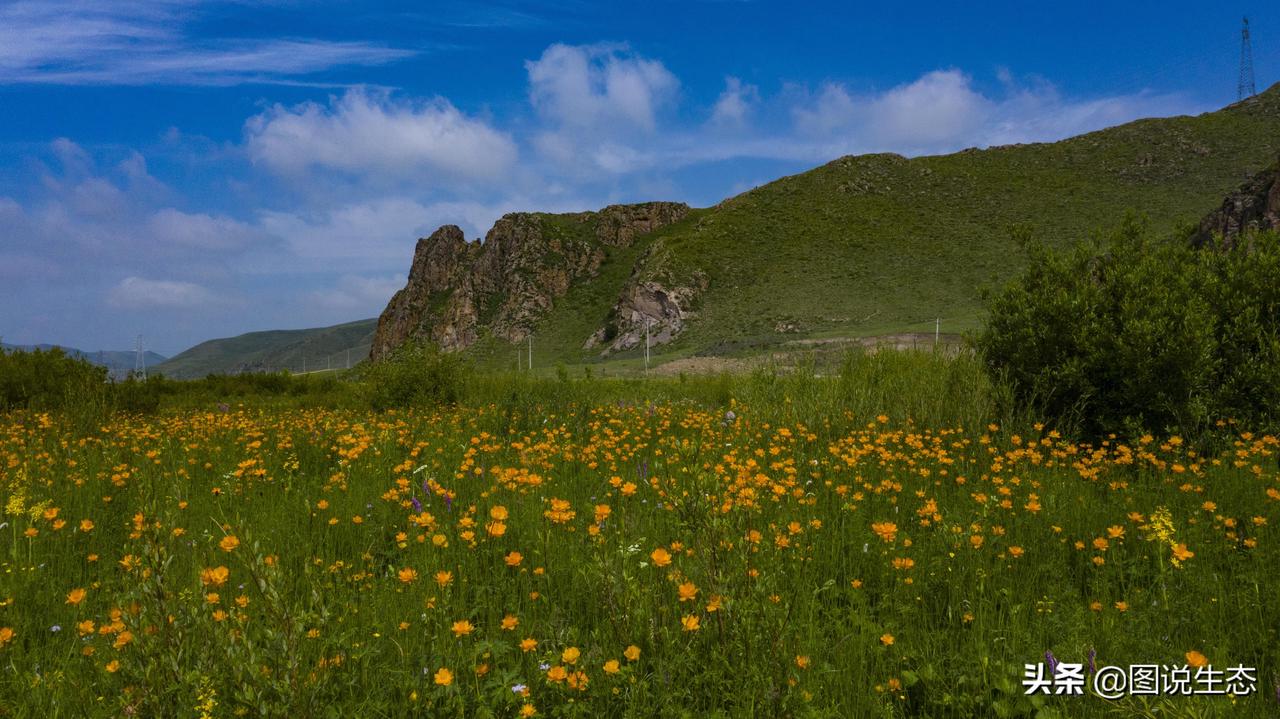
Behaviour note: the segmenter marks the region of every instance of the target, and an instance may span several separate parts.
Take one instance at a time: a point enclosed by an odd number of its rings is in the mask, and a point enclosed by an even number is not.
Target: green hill
[[[624,263],[638,256],[635,266],[617,266],[612,256],[592,279],[575,285],[533,326],[535,365],[599,361],[600,348],[583,349],[592,328],[617,322],[627,289],[649,280],[668,287],[701,285],[684,330],[654,352],[661,358],[754,351],[806,338],[852,337],[934,329],[939,317],[943,333],[967,330],[981,322],[980,288],[1005,280],[1020,269],[1025,259],[1009,233],[1014,225],[1027,225],[1038,239],[1057,246],[1085,238],[1094,230],[1115,225],[1129,209],[1146,215],[1157,231],[1190,229],[1228,194],[1280,155],[1280,88],[1279,84],[1246,101],[1204,115],[1142,120],[1057,142],[1007,146],[910,159],[888,154],[844,157],[810,171],[778,180],[711,207],[690,212],[684,219],[641,237],[615,260]],[[513,364],[513,346],[490,339],[476,344],[477,354]],[[633,347],[609,356],[636,359],[643,351]],[[618,278],[631,276],[619,290]]]
[[[200,378],[212,373],[219,374],[284,370],[298,372],[345,368],[367,358],[377,320],[368,319],[322,328],[252,332],[234,337],[210,340],[195,346],[154,367],[154,371],[176,379]]]

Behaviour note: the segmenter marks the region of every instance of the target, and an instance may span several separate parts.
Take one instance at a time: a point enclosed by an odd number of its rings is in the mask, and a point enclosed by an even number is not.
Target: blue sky
[[[128,348],[140,332],[151,349],[172,354],[202,340],[260,329],[315,326],[375,316],[404,281],[415,239],[448,222],[478,238],[504,211],[593,209],[614,202],[671,199],[703,205],[849,153],[892,151],[914,156],[1013,142],[1052,140],[1142,117],[1204,112],[1235,101],[1241,15],[1251,18],[1259,90],[1280,78],[1280,7],[1273,3],[1025,3],[789,3],[757,1],[326,3],[170,0],[124,2],[0,1],[0,287],[0,337],[11,343],[56,342],[88,350]]]

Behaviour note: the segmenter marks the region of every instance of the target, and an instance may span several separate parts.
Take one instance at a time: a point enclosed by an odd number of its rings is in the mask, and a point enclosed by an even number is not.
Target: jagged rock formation
[[[684,218],[690,208],[682,203],[654,202],[641,204],[609,206],[599,211],[559,215],[536,213],[511,213],[498,220],[482,242],[467,242],[460,228],[448,224],[417,243],[406,287],[395,294],[380,317],[369,356],[376,361],[410,339],[428,339],[446,350],[459,350],[474,344],[483,333],[514,343],[525,339],[535,325],[577,281],[595,276],[606,257],[606,247],[628,247],[639,237]]]
[[[700,271],[689,272],[689,280],[682,282],[671,268],[670,256],[659,241],[651,246],[637,261],[630,278],[621,291],[605,323],[584,343],[584,349],[603,347],[601,356],[642,346],[647,332],[651,346],[664,344],[674,339],[683,331],[689,319],[694,316],[692,308],[707,285],[706,275]]]
[[[1280,229],[1280,162],[1254,177],[1238,190],[1227,196],[1220,208],[1204,218],[1191,238],[1192,245],[1202,247],[1214,242],[1218,236],[1229,246],[1242,234],[1257,230]]]

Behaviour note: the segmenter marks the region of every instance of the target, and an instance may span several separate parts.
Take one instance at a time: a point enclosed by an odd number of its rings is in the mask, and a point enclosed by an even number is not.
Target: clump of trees
[[[1031,259],[1025,273],[988,298],[989,322],[977,338],[978,351],[989,372],[1009,384],[1016,400],[1062,428],[1093,440],[1111,433],[1165,432],[1204,437],[1229,420],[1256,429],[1274,428],[1280,404],[1280,237],[1272,231],[1198,250],[1180,238],[1156,238],[1139,220],[1129,217],[1110,235],[1059,252],[1020,237]]]

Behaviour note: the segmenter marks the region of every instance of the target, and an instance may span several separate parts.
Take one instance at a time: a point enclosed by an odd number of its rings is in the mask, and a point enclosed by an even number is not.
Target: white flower
[[[527,690],[527,686],[523,684],[517,684],[512,687],[513,693],[521,694]]]

